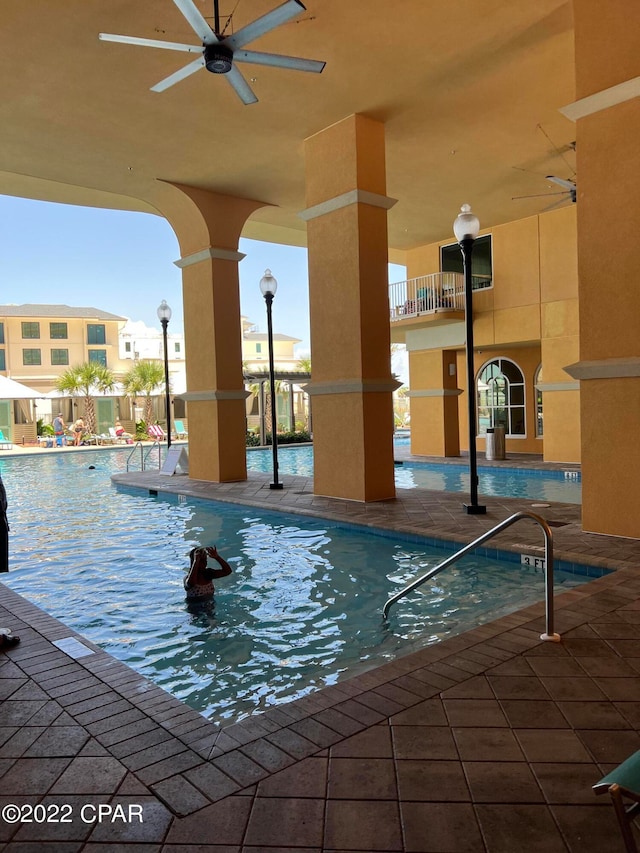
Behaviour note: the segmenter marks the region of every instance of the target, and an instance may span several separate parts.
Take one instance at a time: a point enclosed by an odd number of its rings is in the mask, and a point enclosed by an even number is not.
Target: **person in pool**
[[[184,585],[187,601],[200,601],[210,599],[214,593],[214,587],[213,580],[231,574],[231,568],[225,559],[219,555],[215,546],[203,548],[193,548],[190,552],[190,570],[184,581]],[[211,568],[206,564],[209,556],[218,562],[220,568]]]

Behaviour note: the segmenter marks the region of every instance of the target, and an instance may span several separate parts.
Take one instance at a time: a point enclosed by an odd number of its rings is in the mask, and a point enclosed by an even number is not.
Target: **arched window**
[[[522,436],[526,435],[525,422],[525,398],[524,377],[519,367],[511,360],[499,358],[486,363],[478,374],[477,387],[478,419],[478,434],[485,434],[488,427],[503,426],[508,437]]]
[[[539,365],[534,378],[535,401],[536,407],[536,418],[535,422],[536,426],[536,437],[542,438],[544,433],[543,410],[543,393],[539,386],[543,383],[542,372],[542,365]]]

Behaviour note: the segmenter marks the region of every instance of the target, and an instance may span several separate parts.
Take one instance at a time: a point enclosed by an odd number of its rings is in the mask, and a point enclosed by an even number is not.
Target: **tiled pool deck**
[[[558,851],[618,852],[623,849],[609,798],[595,798],[590,786],[640,745],[640,542],[581,533],[579,506],[564,504],[532,508],[532,501],[487,498],[487,517],[465,515],[461,496],[418,490],[401,491],[397,500],[367,506],[314,496],[308,479],[284,477],[284,491],[269,490],[269,476],[254,474],[244,483],[216,485],[150,472],[117,476],[118,483],[317,515],[465,543],[518,509],[534,510],[553,523],[556,555],[562,559],[612,568],[617,571],[556,597],[556,629],[563,635],[561,644],[540,642],[544,606],[536,605],[262,714],[221,729],[82,638],[84,657],[74,657],[53,644],[76,634],[4,586],[0,586],[0,622],[21,635],[22,643],[0,657],[0,808],[16,803],[25,818],[36,803],[49,822],[11,822],[11,809],[0,820],[0,851],[68,853],[268,853],[345,853],[349,851],[412,851],[416,853],[554,853]],[[526,520],[495,539],[496,545],[534,553],[542,546],[540,528]],[[98,804],[110,805],[115,819],[94,820]],[[120,820],[132,804],[131,823]]]

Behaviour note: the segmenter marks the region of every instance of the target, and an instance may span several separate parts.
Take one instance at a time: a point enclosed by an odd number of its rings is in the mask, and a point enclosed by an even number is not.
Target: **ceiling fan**
[[[104,33],[99,34],[100,40],[200,54],[198,58],[151,87],[151,91],[161,92],[203,68],[215,74],[223,74],[245,105],[256,103],[258,99],[235,64],[241,62],[272,66],[294,70],[321,73],[326,62],[276,54],[245,50],[244,46],[297,16],[306,8],[300,0],[289,0],[227,37],[220,28],[218,0],[214,0],[214,28],[210,26],[192,0],[172,0],[200,40],[202,45],[193,45]]]
[[[540,197],[561,196],[563,197],[544,208],[541,212],[545,212],[559,206],[567,201],[576,202],[577,198],[577,186],[575,180],[567,180],[553,175],[549,175],[544,178],[564,188],[556,192],[536,194],[523,196],[513,197],[512,200],[524,199]]]
[[[568,201],[572,203],[576,203],[577,197],[577,186],[575,177],[576,173],[564,155],[564,151],[558,148],[548,134],[539,123],[537,127],[551,143],[556,152],[562,159],[572,172],[572,176],[568,179],[564,179],[554,175],[546,175],[544,179],[553,183],[563,188],[559,191],[551,193],[544,193],[517,197],[513,197],[512,200],[525,199],[539,197],[546,197],[558,195],[563,197],[544,208],[542,213],[561,205]],[[570,150],[575,152],[576,144],[577,143],[573,142],[568,144],[565,150]],[[523,171],[530,171],[519,167],[513,167]]]

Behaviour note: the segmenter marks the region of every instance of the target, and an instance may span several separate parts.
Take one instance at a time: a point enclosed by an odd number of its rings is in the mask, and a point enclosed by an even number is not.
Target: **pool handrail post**
[[[540,640],[558,642],[562,639],[554,630],[553,585],[553,534],[546,520],[537,514],[527,511],[521,511],[516,513],[499,523],[440,563],[387,600],[383,608],[383,619],[387,618],[390,608],[397,601],[480,545],[521,519],[527,518],[536,522],[543,530],[545,541],[545,607],[546,629],[544,633],[540,635]]]
[[[140,463],[141,467],[141,471],[145,471],[144,470],[143,444],[139,439],[132,448],[126,461],[126,470],[129,471],[129,467],[131,459],[139,446],[140,452],[141,461]]]

